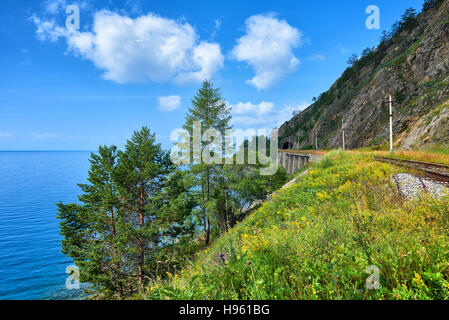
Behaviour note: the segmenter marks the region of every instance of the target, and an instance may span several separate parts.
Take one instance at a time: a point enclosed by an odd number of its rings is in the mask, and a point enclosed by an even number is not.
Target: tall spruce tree
[[[229,122],[231,118],[230,109],[224,101],[219,88],[214,88],[212,83],[206,79],[192,100],[192,104],[186,116],[183,128],[190,132],[193,137],[193,128],[195,120],[201,123],[202,134],[209,129],[214,129],[220,131],[223,136],[226,130],[231,128]],[[222,165],[212,164],[207,164],[202,162],[199,164],[192,163],[189,170],[197,176],[196,184],[199,189],[199,193],[201,213],[201,218],[204,230],[204,240],[206,245],[209,244],[211,231],[211,220],[216,209],[217,205],[217,201],[212,197],[214,190],[219,187],[218,182]],[[201,141],[201,154],[206,146],[212,141]]]

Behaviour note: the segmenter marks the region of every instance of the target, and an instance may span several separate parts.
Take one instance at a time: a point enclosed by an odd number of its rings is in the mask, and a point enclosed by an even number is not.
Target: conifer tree
[[[59,203],[60,234],[64,236],[62,243],[62,252],[73,259],[80,270],[80,281],[90,283],[93,293],[101,293],[102,298],[125,298],[134,294],[144,286],[146,277],[155,278],[164,271],[170,270],[171,257],[176,257],[178,266],[185,254],[190,254],[193,248],[190,244],[196,229],[192,216],[192,211],[197,205],[194,198],[190,195],[191,181],[180,172],[175,171],[167,153],[156,141],[155,135],[150,133],[149,128],[143,127],[140,131],[136,131],[127,143],[124,151],[117,151],[117,147],[100,147],[97,154],[92,154],[90,159],[91,165],[88,175],[87,183],[79,185],[83,193],[79,197],[80,203],[66,204]],[[162,265],[161,261],[169,261]]]
[[[217,130],[224,136],[226,130],[231,128],[229,122],[231,118],[230,113],[230,108],[226,105],[219,89],[214,87],[210,81],[206,80],[202,82],[202,86],[192,100],[192,105],[189,109],[185,122],[184,129],[188,130],[193,137],[193,126],[195,121],[199,121],[201,124],[202,133],[209,129],[213,129]],[[196,183],[199,188],[199,193],[201,213],[201,218],[204,230],[204,240],[206,245],[209,244],[211,231],[211,219],[217,204],[213,197],[214,189],[218,187],[217,183],[219,179],[221,165],[211,164],[206,164],[202,162],[199,164],[190,164],[190,171],[195,174],[197,178]],[[202,141],[201,146],[201,153],[207,145],[210,141]]]
[[[416,16],[417,14],[415,9],[411,7],[407,9],[406,9],[405,13],[401,16],[400,24],[400,28],[403,29],[407,30],[411,30],[417,26],[418,25],[418,21]]]
[[[62,242],[62,252],[73,258],[75,263],[80,269],[81,281],[88,282],[102,292],[116,293],[120,298],[124,296],[124,284],[126,276],[123,272],[121,264],[122,253],[120,249],[118,230],[120,221],[119,216],[120,199],[114,179],[117,161],[117,150],[115,146],[109,147],[99,147],[98,154],[92,154],[90,160],[91,165],[88,175],[88,184],[78,184],[83,192],[79,199],[82,204],[58,204],[58,218],[62,220],[60,224],[61,235],[65,236]]]
[[[143,286],[145,276],[151,276],[152,264],[162,240],[160,230],[165,220],[164,213],[161,209],[164,203],[163,191],[167,176],[173,169],[168,153],[162,150],[161,145],[156,142],[155,134],[151,134],[147,127],[143,127],[140,131],[135,131],[131,139],[127,141],[125,151],[119,153],[119,160],[116,177],[120,187],[120,193],[123,199],[122,214],[123,236],[127,245],[127,260],[130,264],[129,269],[136,270],[139,286]]]

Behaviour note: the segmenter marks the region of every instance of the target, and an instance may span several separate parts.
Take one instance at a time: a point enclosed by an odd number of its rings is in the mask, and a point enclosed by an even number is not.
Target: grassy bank
[[[207,249],[198,253],[188,267],[175,274],[168,274],[169,278],[155,282],[145,290],[144,296],[149,299],[449,299],[449,197],[439,200],[424,196],[419,201],[407,202],[401,198],[391,177],[398,169],[386,164],[374,162],[370,156],[352,153],[332,152],[299,179],[298,183],[279,192],[272,201],[266,202],[257,211],[218,240]],[[364,272],[371,265],[380,269],[380,288],[376,290],[366,290],[365,283],[370,274]]]
[[[400,159],[409,160],[413,160],[425,162],[441,164],[449,166],[449,155],[442,152],[446,149],[438,149],[442,151],[438,153],[437,152],[419,151],[406,151],[404,150],[396,151],[392,154],[387,151],[376,151],[372,152],[373,155],[383,157],[390,157]],[[431,150],[434,151],[434,149]]]

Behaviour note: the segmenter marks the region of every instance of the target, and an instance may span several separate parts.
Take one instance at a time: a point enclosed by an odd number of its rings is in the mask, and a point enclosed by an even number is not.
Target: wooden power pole
[[[314,129],[315,143],[315,149],[318,150],[318,142],[317,131],[318,130]]]
[[[342,135],[343,151],[347,150],[346,149],[345,142],[345,136],[344,121],[342,117]]]

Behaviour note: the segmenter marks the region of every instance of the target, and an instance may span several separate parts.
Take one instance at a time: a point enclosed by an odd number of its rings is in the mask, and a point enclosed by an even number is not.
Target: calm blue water
[[[89,165],[90,152],[0,152],[0,299],[66,299],[79,297],[80,290],[68,290],[65,286],[65,281],[68,276],[65,272],[66,267],[73,264],[71,260],[60,252],[60,239],[56,206],[57,202],[75,202],[80,191],[77,184],[85,182]]]

